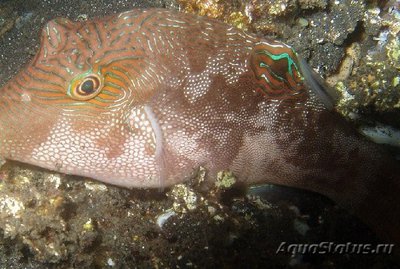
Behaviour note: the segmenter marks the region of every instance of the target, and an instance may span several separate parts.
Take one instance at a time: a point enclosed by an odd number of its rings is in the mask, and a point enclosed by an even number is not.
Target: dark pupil
[[[83,93],[89,94],[93,93],[94,89],[94,84],[92,80],[86,80],[81,86],[81,91],[82,89]]]

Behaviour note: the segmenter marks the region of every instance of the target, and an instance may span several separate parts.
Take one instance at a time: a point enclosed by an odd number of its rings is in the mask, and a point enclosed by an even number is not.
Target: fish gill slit
[[[156,145],[155,150],[155,159],[158,166],[159,178],[159,188],[162,189],[166,182],[166,171],[164,155],[164,141],[162,129],[156,115],[155,114],[152,108],[148,105],[144,105],[144,111],[152,127]]]

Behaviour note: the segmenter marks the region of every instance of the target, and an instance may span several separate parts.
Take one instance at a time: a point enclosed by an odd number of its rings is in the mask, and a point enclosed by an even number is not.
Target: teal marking
[[[64,77],[57,73],[53,71],[48,71],[43,69],[39,67],[35,67],[35,70],[39,72],[40,73],[48,75],[52,75],[60,78],[64,80]]]
[[[61,103],[56,105],[64,107],[69,107],[71,106],[75,108],[79,108],[83,107],[84,108],[88,106],[101,109],[104,109],[104,107],[93,103],[87,102],[70,102],[70,100],[68,100],[67,103]]]
[[[102,92],[103,93],[110,96],[118,96],[120,95],[109,91],[105,89],[103,89]],[[106,87],[106,84],[105,85]]]
[[[290,56],[291,54],[285,52],[278,54],[273,54],[267,50],[260,50],[255,52],[257,53],[255,54],[267,56],[274,61],[285,60],[286,58],[288,65],[287,72],[294,80],[294,69],[298,74],[299,78],[302,82],[303,78],[295,61],[295,59]],[[274,72],[274,70],[271,66],[264,62],[260,61],[259,64],[259,68],[266,69],[266,72],[280,82],[285,84],[288,90],[294,94],[298,94],[296,87],[291,87],[286,78],[281,76],[278,73]],[[267,94],[275,94],[279,95],[281,91],[280,87],[279,87],[271,82],[264,71],[259,78],[264,80],[267,84],[270,90],[266,90],[268,89],[260,84],[260,87],[262,91]],[[296,84],[299,85],[299,83]]]
[[[112,69],[120,72],[127,76],[131,81],[133,81],[129,73],[126,69],[118,67],[119,66],[113,66]],[[125,65],[123,66],[127,68],[128,68],[132,71],[137,72],[135,73],[139,74],[142,72],[133,65],[131,64],[127,64]],[[139,66],[142,67],[142,66],[143,65]]]
[[[15,81],[15,83],[20,89],[32,91],[45,92],[59,93],[62,94],[60,91],[47,88],[46,89],[44,88],[39,88],[31,87],[27,88],[20,83],[19,81]]]
[[[105,77],[107,78],[108,77],[118,80],[125,85],[125,87],[129,88],[129,83],[122,77],[112,72],[109,71],[105,73]],[[122,90],[121,86],[119,89]],[[109,86],[112,86],[110,83]],[[127,75],[126,73],[123,74]],[[127,78],[130,79],[130,77]]]
[[[108,103],[112,103],[116,101],[114,100],[110,100],[104,99],[98,96],[97,96],[93,99],[99,101],[99,102]]]
[[[36,80],[37,81],[41,82],[43,84],[51,85],[57,87],[62,88],[63,86],[57,83],[43,79],[38,78],[33,74],[31,74],[28,70],[24,70],[23,73],[34,81]]]
[[[32,88],[26,88],[27,90],[32,91],[45,92],[54,93],[63,94],[60,91],[56,90],[47,89],[41,88],[34,88],[30,87]]]
[[[265,50],[261,51],[257,51],[257,54],[262,54],[270,57],[273,61],[277,61],[283,59],[287,59],[288,63],[288,70],[289,74],[293,77],[294,76],[293,74],[292,65],[293,65],[298,73],[299,73],[299,70],[294,60],[290,57],[288,53],[283,53],[276,55],[269,52]]]
[[[56,29],[58,28],[53,27],[53,31],[55,32],[58,43],[61,44],[61,36],[58,30]]]
[[[54,97],[50,97],[37,95],[34,97],[39,99],[46,100],[54,100],[52,101],[57,100],[65,100],[65,97],[64,96]]]
[[[107,86],[121,90],[125,89],[124,88],[114,83],[110,82],[107,82],[103,85],[106,86]]]
[[[108,71],[105,73],[105,76],[107,76],[111,78],[121,80],[122,82],[123,78],[122,77],[112,72]]]
[[[141,56],[124,56],[126,57],[121,57],[113,59],[111,59],[107,62],[103,64],[100,67],[99,66],[100,70],[114,63],[127,60],[141,60],[145,57]]]
[[[110,54],[114,53],[118,54],[119,53],[128,51],[128,49],[126,48],[121,48],[123,49],[118,49],[108,50],[103,53],[103,57],[104,57]],[[99,60],[101,60],[100,58]]]
[[[278,79],[278,80],[282,81],[286,81],[287,80],[278,75],[274,72],[273,71],[270,66],[264,63],[265,62],[260,62],[260,65],[258,65],[262,68],[264,68],[268,69],[269,72],[273,74],[272,75]]]

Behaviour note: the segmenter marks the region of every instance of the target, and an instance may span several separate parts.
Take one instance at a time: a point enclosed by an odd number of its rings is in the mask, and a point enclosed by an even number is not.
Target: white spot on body
[[[24,92],[21,96],[21,101],[25,103],[29,103],[31,101],[31,97],[28,93]]]
[[[186,76],[187,85],[184,85],[183,91],[185,96],[189,102],[193,103],[207,94],[215,76],[222,75],[225,79],[228,85],[234,84],[238,82],[240,76],[247,71],[247,62],[240,57],[241,52],[237,52],[237,54],[227,53],[227,49],[221,49],[217,54],[208,57],[205,69],[200,73],[193,73],[187,63],[187,59],[183,60],[183,65],[188,72]]]
[[[67,120],[60,121],[54,126],[47,139],[33,150],[30,158],[34,164],[47,168],[65,173],[80,175],[95,178],[105,182],[123,186],[136,186],[151,185],[158,186],[159,171],[154,153],[149,153],[148,149],[154,147],[153,131],[150,126],[147,119],[143,119],[140,113],[135,112],[138,114],[133,113],[133,120],[142,123],[135,132],[124,130],[120,132],[127,132],[125,141],[112,141],[116,138],[110,133],[115,125],[115,123],[109,123],[105,125],[100,123],[92,123],[85,131],[77,132],[73,127],[71,122]],[[106,127],[100,128],[89,128],[96,125]]]

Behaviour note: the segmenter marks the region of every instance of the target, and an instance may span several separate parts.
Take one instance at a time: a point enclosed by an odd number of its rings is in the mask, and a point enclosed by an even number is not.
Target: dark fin
[[[317,73],[309,66],[305,60],[298,56],[300,64],[300,68],[305,79],[306,83],[305,83],[308,87],[319,99],[328,109],[333,109],[339,98],[338,94],[329,86],[326,83],[318,73]]]

